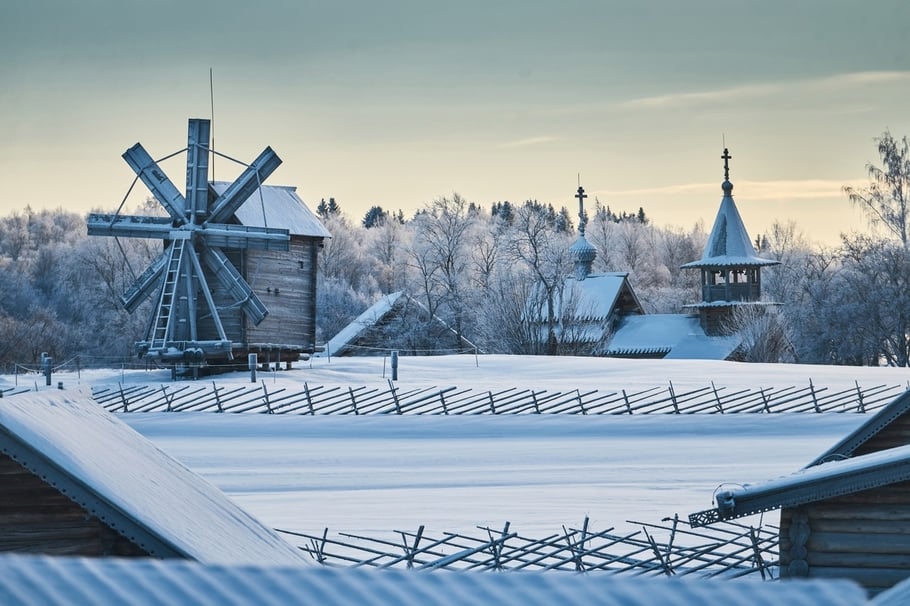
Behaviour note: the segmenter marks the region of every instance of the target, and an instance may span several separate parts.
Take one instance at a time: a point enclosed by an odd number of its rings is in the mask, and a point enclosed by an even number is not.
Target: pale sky
[[[721,198],[723,140],[730,149],[734,197],[753,238],[775,220],[794,220],[815,241],[834,244],[840,232],[868,228],[839,189],[846,184],[864,184],[866,162],[880,162],[873,139],[887,128],[896,136],[910,135],[910,43],[910,3],[906,0],[614,1],[364,0],[325,2],[290,0],[237,1],[7,0],[0,19],[0,214],[32,208],[113,209],[121,202],[135,176],[119,155],[139,140],[156,159],[185,147],[187,117],[210,117],[209,68],[214,70],[215,149],[247,163],[269,144],[285,162],[267,182],[294,185],[311,206],[332,195],[358,221],[372,204],[411,214],[427,201],[456,192],[488,208],[494,201],[535,199],[574,210],[578,173],[587,192],[618,211],[644,209],[656,224],[687,229],[701,219],[709,229]],[[163,166],[179,188],[183,188],[183,158]],[[215,178],[230,179],[240,171],[217,158]],[[148,195],[140,183],[127,205],[134,205]]]

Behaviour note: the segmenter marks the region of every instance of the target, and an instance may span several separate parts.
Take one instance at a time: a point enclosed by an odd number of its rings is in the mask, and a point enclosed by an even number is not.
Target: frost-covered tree
[[[859,189],[848,186],[843,188],[851,203],[863,210],[872,225],[882,227],[889,233],[900,240],[905,249],[910,247],[910,145],[906,136],[896,141],[887,129],[881,136],[875,139],[881,159],[882,167],[870,163],[865,166],[871,182],[868,187]]]
[[[466,314],[471,303],[470,288],[470,234],[480,215],[477,209],[456,192],[452,197],[440,197],[425,206],[413,221],[414,236],[410,254],[413,265],[420,277],[428,311],[450,322],[455,334],[454,346],[458,348],[465,329]]]
[[[513,224],[512,239],[509,249],[513,259],[522,263],[534,279],[537,296],[526,300],[528,304],[527,314],[538,315],[543,319],[546,333],[544,353],[554,356],[557,352],[558,344],[556,329],[558,319],[556,311],[556,296],[570,268],[568,249],[570,245],[569,237],[555,230],[555,216],[540,205],[529,201],[517,210]]]

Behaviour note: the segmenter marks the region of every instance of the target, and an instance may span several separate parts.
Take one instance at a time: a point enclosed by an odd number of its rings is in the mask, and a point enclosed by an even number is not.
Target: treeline
[[[339,205],[321,217],[334,236],[324,252],[320,268],[319,308],[321,337],[328,339],[382,294],[403,290],[453,330],[442,343],[426,321],[427,314],[414,313],[405,335],[413,351],[455,351],[462,335],[486,352],[544,354],[540,326],[526,316],[527,302],[541,290],[560,288],[564,279],[573,273],[569,249],[577,235],[569,213],[532,201],[517,205],[497,202],[489,211],[456,195],[431,201],[408,222],[375,206],[359,223],[346,216]],[[734,328],[744,340],[746,360],[855,365],[909,365],[910,354],[910,254],[902,242],[862,235],[844,236],[840,247],[815,249],[796,225],[775,223],[767,234],[758,234],[754,245],[761,255],[782,263],[763,272],[763,298],[780,304],[763,313],[744,312],[736,316]],[[617,215],[596,200],[586,227],[586,237],[598,250],[593,272],[625,271],[648,313],[683,313],[685,305],[700,300],[698,272],[680,270],[681,265],[701,257],[707,235],[702,223],[687,230],[656,227],[642,211]],[[581,353],[565,342],[557,349],[561,353]],[[564,326],[572,318],[558,318]]]
[[[58,209],[37,211],[27,208],[0,219],[0,367],[9,371],[14,363],[35,365],[44,351],[61,362],[79,354],[97,360],[121,358],[132,355],[132,343],[140,337],[147,320],[148,307],[131,317],[122,307],[118,298],[132,282],[133,270],[140,273],[156,253],[161,243],[141,240],[121,240],[122,250],[112,238],[87,238],[85,217]]]
[[[521,203],[498,202],[487,209],[456,194],[428,202],[411,217],[374,206],[361,219],[348,217],[337,200],[321,201],[315,208],[334,238],[327,241],[318,263],[317,341],[326,341],[383,295],[404,290],[414,304],[394,328],[401,344],[415,353],[463,352],[466,342],[488,353],[536,354],[551,351],[542,338],[539,318],[528,317],[528,301],[559,289],[573,270],[569,249],[577,236],[575,217],[568,210],[532,200]],[[840,246],[825,250],[810,246],[795,224],[778,224],[755,240],[760,254],[781,263],[762,272],[764,298],[780,304],[766,313],[741,313],[733,327],[743,339],[745,360],[857,365],[910,365],[910,238],[907,231],[910,193],[910,156],[906,138],[896,143],[887,132],[878,140],[885,170],[869,167],[872,184],[867,190],[845,190],[850,200],[877,218],[885,217],[888,239],[856,234],[844,237]],[[62,361],[79,354],[96,360],[129,357],[149,318],[148,302],[132,316],[122,309],[118,298],[161,249],[159,241],[86,237],[85,217],[61,210],[36,212],[28,208],[0,219],[0,367],[7,369],[15,362],[35,364],[43,351]],[[586,239],[598,249],[593,272],[625,271],[647,313],[679,313],[700,298],[698,272],[680,270],[681,265],[701,257],[707,236],[704,224],[686,230],[655,226],[643,210],[617,213],[595,198],[586,218]],[[557,353],[581,353],[568,342],[555,344]],[[135,212],[144,215],[158,204],[151,200]],[[571,329],[572,317],[557,318]]]

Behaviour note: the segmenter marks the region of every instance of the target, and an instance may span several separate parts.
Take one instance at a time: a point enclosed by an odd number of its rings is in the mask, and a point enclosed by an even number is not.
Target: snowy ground
[[[712,493],[719,484],[761,481],[797,470],[865,419],[859,414],[586,416],[550,415],[451,417],[242,415],[198,413],[123,414],[123,419],[191,468],[212,480],[263,522],[275,527],[317,534],[324,529],[374,535],[396,529],[411,530],[424,523],[430,531],[472,531],[477,524],[500,527],[506,520],[527,536],[552,534],[564,524],[578,526],[587,514],[595,528],[622,527],[627,519],[654,522],[672,513],[686,514],[711,507]],[[831,389],[879,385],[906,385],[910,376],[908,369],[564,358],[492,356],[401,358],[398,384],[402,389],[430,385],[482,389],[513,387],[569,391],[573,388],[611,390],[672,384],[677,387],[715,385],[749,388],[813,384]],[[328,385],[385,385],[390,373],[387,359],[314,359],[289,372],[258,373],[267,386]],[[159,384],[171,381],[168,372],[84,371],[79,377],[61,372],[55,376],[68,390],[115,382]],[[249,373],[217,377],[218,383],[249,383]],[[19,377],[20,385],[30,386],[36,378]],[[14,377],[1,377],[0,385],[13,383]]]

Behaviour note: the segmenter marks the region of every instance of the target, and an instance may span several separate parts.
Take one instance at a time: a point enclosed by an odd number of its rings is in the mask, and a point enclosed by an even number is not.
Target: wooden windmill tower
[[[155,298],[144,339],[136,343],[137,354],[166,363],[196,365],[232,360],[235,356],[264,349],[275,353],[274,361],[290,361],[315,350],[315,275],[316,253],[324,237],[331,237],[290,188],[263,187],[262,183],[282,162],[269,146],[230,184],[208,182],[210,121],[202,119],[189,119],[185,194],[181,193],[139,142],[124,153],[123,158],[166,210],[168,217],[91,214],[88,219],[88,235],[162,239],[165,249],[120,299],[130,313],[150,296]],[[299,288],[308,302],[300,309],[283,311],[307,317],[302,332],[282,327],[280,317],[272,336],[281,335],[283,340],[252,344],[251,337],[270,312],[249,281],[247,267],[258,254],[279,255],[278,261],[300,269]],[[237,218],[245,203],[253,201],[262,208],[260,226]],[[286,206],[269,222],[266,203],[274,198]],[[297,283],[281,282],[287,295],[294,295]],[[288,218],[299,227],[292,231],[276,216]],[[261,291],[280,292],[277,285],[263,285]],[[310,245],[302,248],[293,244],[302,238]],[[288,276],[285,266],[272,274]]]

